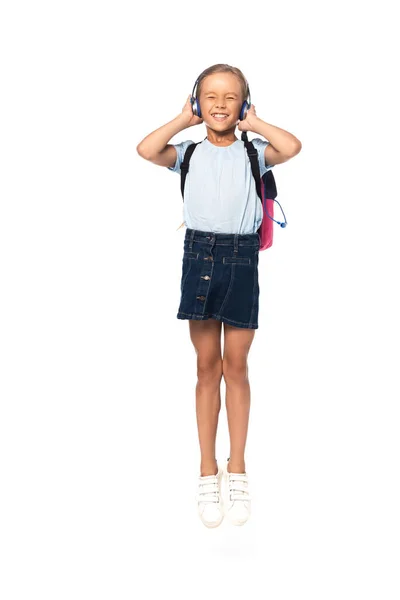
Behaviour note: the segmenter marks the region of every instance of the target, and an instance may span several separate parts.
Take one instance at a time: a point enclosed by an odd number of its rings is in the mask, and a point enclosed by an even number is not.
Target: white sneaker
[[[227,470],[229,459],[228,459],[224,467],[224,495],[225,515],[233,525],[243,525],[248,519],[251,513],[251,498],[248,489],[248,477],[247,473],[231,473]]]
[[[223,471],[218,465],[218,472],[216,475],[204,476],[199,476],[199,486],[196,498],[198,502],[198,513],[204,525],[210,528],[218,527],[221,523],[224,517],[223,500],[222,501],[221,487],[223,475]]]

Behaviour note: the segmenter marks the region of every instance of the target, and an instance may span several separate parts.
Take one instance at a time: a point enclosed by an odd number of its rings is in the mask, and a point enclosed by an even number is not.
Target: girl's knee
[[[246,358],[234,359],[227,357],[225,357],[222,362],[223,378],[224,376],[225,383],[236,384],[234,383],[240,384],[248,381],[248,371],[247,360]]]
[[[198,358],[197,365],[197,375],[199,383],[214,383],[219,384],[221,381],[223,372],[222,369],[222,358],[206,359]]]

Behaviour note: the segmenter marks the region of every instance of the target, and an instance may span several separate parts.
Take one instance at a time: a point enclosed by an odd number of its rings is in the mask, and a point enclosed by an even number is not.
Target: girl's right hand
[[[200,124],[203,122],[203,119],[193,114],[191,102],[190,103],[191,93],[188,97],[186,102],[182,110],[182,114],[184,114],[188,122],[187,127],[188,127]]]

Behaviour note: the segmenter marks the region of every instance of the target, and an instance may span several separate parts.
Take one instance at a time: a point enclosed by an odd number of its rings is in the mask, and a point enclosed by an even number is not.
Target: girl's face
[[[243,102],[241,85],[237,77],[231,73],[220,72],[209,75],[202,81],[199,101],[203,120],[207,126],[219,132],[234,129],[239,118],[240,109]],[[217,115],[225,115],[222,119],[213,115]]]

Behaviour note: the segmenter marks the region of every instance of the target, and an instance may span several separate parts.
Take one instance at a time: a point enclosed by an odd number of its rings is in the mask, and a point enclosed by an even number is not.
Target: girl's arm
[[[187,128],[188,124],[187,118],[181,114],[166,124],[157,129],[144,138],[138,145],[136,149],[141,157],[154,163],[163,166],[174,166],[177,156],[174,146],[168,144],[169,140],[177,133]]]
[[[289,132],[281,128],[265,122],[256,115],[254,103],[253,103],[247,113],[246,119],[238,123],[239,130],[244,131],[251,131],[264,137],[270,142],[264,152],[265,164],[271,166],[285,162],[293,157],[301,151],[302,145],[299,139]]]
[[[283,129],[268,123],[256,116],[253,116],[251,123],[252,127],[251,130],[256,133],[266,138],[275,149],[277,151],[285,155],[290,157],[300,152],[302,145],[299,139],[289,132]]]
[[[158,165],[166,167],[174,167],[177,156],[176,151],[173,145],[168,144],[170,139],[179,132],[191,126],[199,124],[204,120],[193,114],[190,102],[190,94],[181,113],[171,121],[157,129],[144,138],[138,145],[136,149],[140,156]]]

